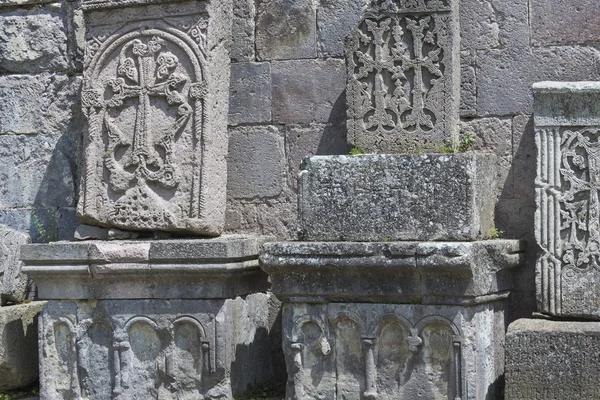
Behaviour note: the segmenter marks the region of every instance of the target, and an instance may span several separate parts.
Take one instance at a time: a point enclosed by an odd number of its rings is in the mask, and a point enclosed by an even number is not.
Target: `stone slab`
[[[21,257],[24,263],[23,271],[37,283],[39,299],[165,299],[176,298],[181,299],[228,298],[266,290],[267,286],[266,276],[258,267],[258,250],[266,238],[230,235],[215,239],[190,239],[144,240],[60,242],[22,246]]]
[[[493,154],[439,154],[435,155],[373,155],[313,157],[305,161],[299,176],[299,208],[300,236],[302,240],[345,241],[426,240],[475,240],[491,237],[494,227],[496,160]]]
[[[269,274],[273,293],[280,299],[286,301],[317,301],[440,304],[473,304],[486,302],[505,297],[513,287],[512,268],[523,264],[525,243],[514,240],[492,240],[476,242],[393,242],[375,243],[353,242],[284,242],[266,243],[260,256],[261,268]]]
[[[41,398],[45,400],[63,400],[67,398],[113,399],[214,399],[231,400],[233,394],[244,391],[249,383],[255,380],[268,381],[271,375],[270,353],[269,294],[260,293],[232,299],[218,300],[119,300],[93,301],[49,301],[40,319],[40,370]]]
[[[46,71],[67,71],[68,67],[67,52],[67,37],[66,28],[59,9],[45,8],[39,7],[36,11],[20,9],[0,12],[0,71],[12,73],[30,73]]]
[[[271,121],[271,112],[272,108],[271,99],[272,88],[271,83],[270,63],[260,63],[243,62],[231,64],[231,80],[229,118],[229,125],[236,125],[248,123],[267,123]]]
[[[501,301],[493,304],[465,307],[345,303],[317,304],[295,303],[283,305],[283,343],[289,377],[286,394],[287,399],[420,399],[475,400],[500,398],[499,377],[503,374],[504,360],[504,307]]]
[[[380,0],[373,2],[356,28],[346,41],[347,85],[347,122],[349,142],[355,146],[370,152],[386,153],[427,151],[433,152],[439,151],[445,143],[457,144],[460,95],[460,53],[459,0],[434,0],[398,2]]]
[[[28,235],[13,229],[5,225],[0,225],[0,278],[0,305],[3,306],[9,303],[21,302],[25,299],[27,294],[28,278],[22,271],[23,264],[20,258],[20,249],[23,244],[31,243],[31,239]]]
[[[597,43],[600,32],[600,4],[593,0],[559,0],[548,2],[541,0],[531,0],[530,6],[532,41],[533,45],[553,45]]]
[[[84,131],[83,152],[84,161],[78,215],[82,223],[129,230],[170,231],[217,237],[222,232],[224,224],[226,189],[227,126],[230,70],[229,46],[231,41],[232,0],[171,2],[134,0],[120,1],[88,0],[83,2],[86,24],[86,49],[82,103],[88,124]]]
[[[38,324],[38,316],[46,302],[35,302],[33,303],[23,304],[0,308],[0,390],[11,390],[27,386],[35,382],[38,378],[38,346],[37,342]]]
[[[597,267],[600,260],[600,238],[598,234],[600,203],[596,192],[597,180],[600,176],[596,161],[600,145],[600,123],[594,102],[600,99],[600,84],[587,82],[573,83],[545,82],[534,85],[535,113],[534,117],[535,137],[538,156],[537,162],[535,231],[538,248],[538,256],[536,266],[536,287],[539,312],[559,316],[600,319],[600,273]]]
[[[506,335],[506,378],[505,400],[546,400],[550,399],[573,400],[590,400],[600,398],[597,383],[600,378],[600,322],[557,321],[526,319],[520,319],[510,325]]]

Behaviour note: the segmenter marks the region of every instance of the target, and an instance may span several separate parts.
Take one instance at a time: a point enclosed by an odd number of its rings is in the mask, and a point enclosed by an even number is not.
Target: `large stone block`
[[[66,207],[75,205],[76,162],[74,158],[76,153],[77,145],[73,134],[59,135],[0,135],[0,162],[3,166],[0,172],[0,207],[7,208],[38,206]]]
[[[273,122],[284,124],[297,124],[317,122],[323,122],[336,123],[344,120],[345,104],[344,90],[346,82],[345,68],[343,60],[330,58],[325,60],[297,60],[277,62],[271,64],[273,92]]]
[[[530,37],[529,16],[529,0],[462,0],[460,6],[461,48],[471,50],[486,50],[494,48],[519,47],[528,46]]]
[[[458,7],[458,0],[432,0],[416,2],[381,1],[375,1],[367,10],[364,17],[346,43],[346,57],[348,78],[347,89],[348,108],[347,113],[348,139],[354,146],[373,152],[396,152],[439,151],[445,142],[456,143],[458,132],[458,120],[460,96],[460,37]]]
[[[522,319],[510,324],[506,337],[506,381],[505,400],[545,400],[549,399],[572,400],[588,400],[600,398],[597,383],[600,378],[600,322],[555,321]]]
[[[367,302],[435,304],[475,304],[494,298],[503,298],[513,286],[511,269],[522,264],[524,257],[524,242],[513,240],[492,240],[473,242],[382,242],[377,243],[339,242],[286,242],[265,244],[260,258],[261,268],[269,274],[273,292],[282,301],[306,301],[313,300],[337,302]]]
[[[267,123],[271,121],[272,104],[271,97],[272,90],[270,64],[266,62],[264,63],[245,63],[235,63],[231,65],[231,80],[229,116],[229,125],[236,125],[246,123]]]
[[[256,380],[269,380],[271,363],[266,354],[270,354],[269,295],[259,293],[233,299],[215,300],[106,300],[95,302],[49,301],[40,320],[40,354],[44,354],[40,364],[41,398],[45,400],[63,400],[69,398],[111,399],[214,399],[231,400],[234,393],[245,390],[247,384]]]
[[[343,240],[354,241],[415,240],[472,240],[491,237],[494,226],[494,214],[495,194],[491,188],[495,187],[496,159],[493,154],[466,154],[433,155],[373,155],[314,157],[306,160],[299,179],[299,205],[301,236],[304,240]]]
[[[79,99],[79,91],[81,82],[79,78],[58,74],[43,73],[34,75],[6,75],[0,76],[0,123],[0,134],[64,133],[72,128],[81,129],[76,106]]]
[[[316,6],[314,0],[297,0],[293,1],[283,0],[257,0],[256,30],[256,40],[257,60],[278,60],[308,58],[313,58],[317,56],[316,45]]]
[[[596,82],[543,82],[534,85],[535,107],[534,123],[538,158],[537,177],[535,181],[536,195],[536,214],[535,218],[536,240],[539,248],[536,272],[536,281],[538,301],[538,311],[554,315],[574,317],[600,318],[600,272],[598,268],[600,261],[600,200],[598,196],[600,173],[597,160],[600,149],[600,115],[598,108],[600,97],[600,84]]]
[[[0,12],[0,71],[15,73],[28,73],[46,71],[66,71],[68,67],[67,52],[67,37],[66,28],[59,7],[41,7],[37,10],[20,10]]]
[[[100,0],[83,1],[87,25],[85,69],[82,103],[89,124],[84,132],[84,166],[78,211],[81,221],[88,224],[135,230],[173,231],[213,236],[221,234],[224,223],[226,188],[227,124],[230,68],[229,45],[231,41],[232,0],[209,1],[161,2],[138,0],[124,3]]]
[[[308,399],[418,399],[475,400],[499,398],[499,377],[503,374],[504,358],[504,313],[502,302],[467,307],[344,303],[316,304],[297,303],[285,304],[283,312],[284,348],[289,376],[286,398],[295,400]]]
[[[283,135],[278,127],[266,126],[268,127],[245,127],[232,130],[230,140],[229,159],[228,196],[245,199],[272,197],[278,196],[282,192],[285,174]]]
[[[0,276],[2,279],[0,282],[0,305],[3,306],[10,302],[20,302],[24,300],[27,293],[28,277],[21,271],[23,263],[20,258],[20,249],[21,245],[32,242],[29,236],[4,225],[0,225]]]
[[[39,299],[173,299],[229,298],[266,290],[266,275],[258,268],[258,251],[265,238],[232,235],[213,239],[176,239],[149,241],[137,240],[109,241],[59,242],[21,246],[21,257],[25,264],[22,270],[38,285]]]
[[[255,57],[255,33],[256,27],[255,23],[256,7],[254,0],[234,0],[232,30],[232,38],[231,59],[237,61],[253,61]]]
[[[317,9],[317,31],[318,49],[319,57],[343,57],[345,53],[344,43],[346,38],[358,24],[370,0],[321,0]]]
[[[477,115],[482,116],[492,115],[494,116],[526,114],[531,114],[533,110],[533,97],[531,91],[532,84],[539,81],[554,80],[574,81],[581,80],[600,80],[600,70],[596,67],[600,62],[600,52],[597,48],[582,46],[553,46],[544,48],[534,47],[518,47],[499,50],[480,51],[477,55]]]
[[[600,32],[600,3],[593,0],[557,0],[550,2],[542,0],[531,0],[530,5],[532,40],[533,44],[541,45],[597,43]]]
[[[34,302],[36,303],[23,304],[0,308],[0,390],[8,390],[20,388],[34,383],[38,378],[38,348],[37,344],[38,332],[38,315],[44,306],[45,302]]]
[[[0,223],[8,225],[21,232],[27,233],[31,238],[34,243],[44,243],[59,240],[72,240],[76,229],[79,225],[74,207],[42,208],[31,208],[20,208],[0,209]]]

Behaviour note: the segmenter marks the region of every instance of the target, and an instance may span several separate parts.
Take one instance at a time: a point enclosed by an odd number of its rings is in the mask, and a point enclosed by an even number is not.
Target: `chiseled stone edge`
[[[511,269],[524,264],[526,242],[517,240],[490,240],[473,242],[288,242],[266,243],[260,255],[260,267],[270,276],[273,292],[278,298],[289,301],[315,303],[331,301],[353,301],[406,303],[464,305],[493,302],[506,297],[513,286]],[[342,282],[351,273],[361,278],[361,289],[351,293],[323,289],[321,282],[324,278],[329,282]],[[465,288],[462,293],[451,293],[443,291],[456,287]],[[441,280],[450,283],[453,287],[438,284]],[[389,283],[385,288],[376,281]],[[368,287],[381,289],[378,294]]]
[[[534,108],[534,123],[536,128],[547,127],[600,125],[600,82],[595,82],[591,81],[587,82],[565,82],[545,81],[533,84]]]
[[[22,246],[21,257],[24,263],[23,271],[37,283],[40,299],[130,299],[157,298],[206,299],[232,298],[236,296],[265,291],[267,287],[267,276],[258,267],[258,252],[260,247],[269,237],[235,236],[226,236],[217,239],[103,242],[99,241],[81,242],[57,242],[49,244],[37,244]]]

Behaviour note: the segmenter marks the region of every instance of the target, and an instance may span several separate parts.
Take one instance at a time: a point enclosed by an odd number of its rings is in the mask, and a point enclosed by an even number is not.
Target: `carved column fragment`
[[[589,82],[569,83],[544,82],[534,85],[535,103],[535,130],[538,159],[536,186],[536,216],[535,220],[536,238],[539,248],[536,271],[538,311],[552,315],[573,317],[600,318],[600,112],[600,84]]]

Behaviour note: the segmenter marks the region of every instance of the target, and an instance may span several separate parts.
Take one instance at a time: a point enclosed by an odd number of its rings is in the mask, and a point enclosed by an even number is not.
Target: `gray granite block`
[[[573,400],[591,400],[600,398],[597,382],[600,377],[600,322],[555,321],[528,319],[520,319],[511,324],[506,335],[506,376],[505,400],[545,400],[550,399]]]
[[[427,240],[475,240],[491,237],[494,229],[496,158],[491,154],[467,154],[411,155],[372,155],[313,157],[305,161],[299,180],[299,192],[300,236],[302,240],[345,241]]]

